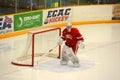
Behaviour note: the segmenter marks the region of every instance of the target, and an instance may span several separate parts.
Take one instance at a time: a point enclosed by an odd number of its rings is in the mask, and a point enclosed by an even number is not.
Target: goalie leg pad
[[[62,65],[67,65],[67,64],[69,60],[67,56],[66,57],[65,53],[62,53],[62,55],[60,63]]]
[[[74,67],[79,67],[79,60],[75,55],[72,59],[71,57],[71,62],[72,62]]]
[[[61,60],[60,63],[62,65],[67,65],[68,62],[64,60]]]
[[[72,49],[73,48],[69,48],[69,46],[66,50],[66,52],[68,59],[72,62],[74,67],[79,67],[79,59],[78,58],[74,53]]]
[[[69,61],[68,57],[67,57],[63,54],[62,53],[62,58],[60,62],[61,65],[67,65],[68,61]]]

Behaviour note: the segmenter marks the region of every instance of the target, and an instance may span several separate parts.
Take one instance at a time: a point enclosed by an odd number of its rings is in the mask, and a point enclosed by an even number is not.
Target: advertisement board
[[[0,18],[0,35],[1,35],[13,32],[14,30],[14,24],[13,26],[14,22],[13,16],[3,16],[1,17]]]
[[[43,25],[48,25],[53,24],[60,23],[68,21],[71,21],[72,13],[72,8],[55,8],[57,9],[44,10],[43,13]]]
[[[29,28],[33,28],[38,27],[42,25],[42,20],[43,14],[42,16],[42,11],[37,11],[39,12],[34,12],[23,14],[19,14],[14,16],[14,27],[15,25],[14,29],[15,31],[27,29]]]

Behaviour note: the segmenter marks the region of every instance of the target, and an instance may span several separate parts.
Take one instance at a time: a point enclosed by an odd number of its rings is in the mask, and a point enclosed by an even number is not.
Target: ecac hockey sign
[[[71,8],[67,8],[65,9],[61,9],[51,10],[47,12],[47,15],[45,19],[44,24],[52,23],[55,22],[66,21],[69,17],[71,10]]]

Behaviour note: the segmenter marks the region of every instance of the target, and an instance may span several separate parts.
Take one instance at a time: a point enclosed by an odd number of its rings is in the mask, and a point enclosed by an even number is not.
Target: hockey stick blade
[[[53,50],[54,49],[50,49],[49,52],[52,52]]]
[[[55,46],[55,47],[49,50],[49,53],[53,51],[58,45]]]

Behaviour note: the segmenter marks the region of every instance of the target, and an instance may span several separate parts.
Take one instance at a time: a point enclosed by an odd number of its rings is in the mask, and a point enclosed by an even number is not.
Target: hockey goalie
[[[66,24],[66,28],[62,31],[62,35],[58,41],[58,45],[62,45],[62,44],[65,40],[65,45],[63,45],[62,51],[60,64],[63,65],[67,65],[69,60],[70,61],[73,63],[73,67],[79,67],[80,65],[79,64],[79,60],[76,54],[77,54],[78,48],[85,48],[85,46],[83,42],[84,42],[84,37],[83,39],[82,35],[77,28],[73,28],[71,23],[69,22],[67,23]]]

